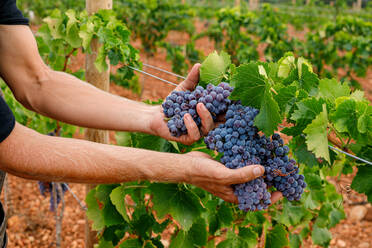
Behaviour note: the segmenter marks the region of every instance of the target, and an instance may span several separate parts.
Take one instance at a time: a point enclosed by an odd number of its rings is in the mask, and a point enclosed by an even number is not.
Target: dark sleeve
[[[9,25],[28,25],[29,23],[28,19],[23,16],[21,12],[17,7],[16,4],[16,0],[0,0],[0,24]]]
[[[14,128],[15,124],[15,118],[10,109],[0,94],[0,142],[1,142],[7,138],[10,134]]]

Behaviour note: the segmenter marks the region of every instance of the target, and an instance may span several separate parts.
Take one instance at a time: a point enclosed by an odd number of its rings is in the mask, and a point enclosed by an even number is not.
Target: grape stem
[[[341,148],[344,148],[345,146],[345,144],[341,136],[337,130],[335,129],[333,125],[329,123],[329,125],[328,125],[333,131],[339,139],[340,140],[342,144]]]
[[[270,89],[275,95],[279,95],[278,94],[274,88],[272,87],[270,87]]]

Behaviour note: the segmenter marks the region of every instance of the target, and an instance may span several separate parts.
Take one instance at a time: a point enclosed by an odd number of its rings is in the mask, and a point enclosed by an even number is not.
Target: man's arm
[[[240,169],[232,170],[209,158],[207,154],[197,152],[185,154],[164,153],[139,149],[100,144],[87,141],[42,135],[17,123],[14,129],[8,138],[0,144],[0,169],[21,177],[44,181],[58,181],[84,183],[115,183],[139,180],[145,180],[167,182],[182,182],[191,183],[204,189],[227,201],[238,202],[233,192],[231,185],[246,182],[262,175],[264,171],[263,167],[259,165],[245,167]]]
[[[100,90],[66,73],[53,71],[43,62],[38,52],[36,41],[29,27],[20,25],[9,26],[0,24],[0,75],[10,87],[18,101],[28,108],[39,113],[64,122],[80,126],[101,129],[135,131],[158,135],[168,139],[172,138],[169,134],[164,132],[163,116],[159,115],[162,111],[160,106],[151,106],[116,96]],[[189,144],[199,139],[200,134],[194,121],[185,119],[185,123],[190,133],[177,141]],[[197,84],[199,77],[197,65],[179,89],[192,89]],[[210,113],[199,106],[198,111],[203,121],[204,130],[208,130],[212,127],[213,123]]]

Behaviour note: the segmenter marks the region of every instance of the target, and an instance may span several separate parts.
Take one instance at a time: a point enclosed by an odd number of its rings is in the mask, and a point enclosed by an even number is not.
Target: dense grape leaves
[[[153,193],[153,199],[154,207],[153,207],[156,211],[159,218],[163,218],[168,213],[172,215],[176,221],[180,223],[184,230],[189,230],[193,224],[194,220],[198,218],[203,210],[202,206],[200,205],[198,197],[191,191],[187,189],[181,185],[173,184],[153,184],[149,187]]]
[[[329,101],[333,102],[339,97],[345,96],[349,96],[350,94],[350,89],[347,84],[343,83],[345,84],[340,85],[340,83],[335,79],[321,79],[319,83],[319,96],[329,100]]]
[[[366,194],[368,197],[369,202],[372,202],[372,166],[370,165],[366,165],[364,166],[359,166],[358,168],[358,172],[355,177],[351,185],[352,188],[357,191],[357,192]]]
[[[116,188],[111,192],[110,197],[110,199],[112,203],[116,208],[116,209],[121,215],[124,219],[125,221],[129,222],[129,216],[128,218],[125,202],[125,196],[126,194],[125,190],[125,186],[121,186]]]
[[[232,223],[234,219],[232,210],[228,205],[227,207],[227,203],[224,203],[220,205],[216,211],[212,211],[209,216],[209,232],[212,234],[216,233],[215,232],[223,227],[229,227]]]
[[[118,246],[120,247],[118,248],[142,248],[143,246],[142,242],[138,239],[129,239],[127,240],[126,240]]]
[[[272,135],[277,128],[280,122],[281,124],[282,119],[279,113],[279,108],[277,102],[273,99],[272,94],[269,88],[266,88],[265,91],[263,99],[261,104],[260,113],[256,116],[255,121],[255,125],[267,135]]]
[[[331,116],[332,121],[334,121],[336,129],[340,132],[348,132],[353,139],[358,140],[360,145],[367,144],[372,137],[372,106],[369,105],[368,101],[357,101],[352,98],[341,97],[336,100],[336,110]]]
[[[319,163],[313,153],[308,151],[305,138],[301,136],[297,136],[291,140],[290,146],[292,149],[295,158],[297,159],[298,163],[303,164],[310,167],[315,166]]]
[[[330,159],[328,145],[327,129],[328,121],[327,110],[324,104],[323,106],[323,110],[304,130],[304,132],[307,136],[306,137],[306,142],[309,150],[313,152],[317,157],[321,157],[325,159],[330,163]]]
[[[122,216],[117,212],[115,207],[112,203],[110,199],[110,195],[113,189],[114,189],[119,185],[115,184],[110,184],[112,185],[101,185],[97,186],[95,194],[96,201],[98,201],[100,205],[101,203],[100,209],[101,209],[104,222],[105,226],[108,227],[119,224],[125,223],[125,222]]]
[[[324,246],[328,246],[332,238],[332,236],[330,232],[327,228],[321,228],[314,224],[313,229],[311,234],[314,244]]]
[[[292,233],[290,233],[289,236],[289,247],[292,248],[300,248],[302,242],[301,237],[300,235]]]
[[[284,226],[282,225],[277,225],[271,230],[269,230],[266,237],[265,248],[281,248],[287,246],[288,246],[287,232]]]
[[[240,229],[239,227],[239,233],[238,235],[235,233],[231,231],[228,232],[224,241],[220,242],[217,246],[217,248],[251,248],[256,247],[257,241],[257,233],[253,231],[252,227],[246,228],[241,227]]]
[[[277,103],[273,98],[271,90],[271,85],[268,83],[266,78],[260,72],[260,64],[251,62],[253,63],[242,65],[237,68],[236,73],[232,79],[232,83],[236,86],[230,98],[233,100],[240,100],[243,105],[250,106],[260,109],[260,112],[255,121],[255,125],[267,135],[271,135],[276,130],[278,125],[281,121],[281,117],[279,111],[279,107]]]
[[[283,213],[276,218],[278,221],[288,227],[294,226],[292,227],[294,227],[307,221],[310,221],[312,217],[311,213],[302,206],[296,206],[292,204],[292,203],[288,201],[284,201],[283,206]]]
[[[199,84],[204,87],[208,84],[210,83],[215,85],[219,84],[224,77],[225,74],[227,69],[231,63],[230,58],[230,57],[227,53],[223,52],[220,53],[220,55],[215,51],[208,56],[202,64],[201,68],[200,69],[200,80]]]
[[[206,245],[207,243],[207,228],[205,220],[201,218],[198,218],[193,224],[189,231],[185,232],[181,230],[179,232],[172,241],[170,245],[170,248],[176,248],[180,247],[191,248],[195,247],[195,245],[201,247]]]
[[[93,221],[92,229],[95,230],[100,230],[104,228],[105,227],[104,218],[101,212],[100,207],[95,196],[96,190],[97,189],[93,189],[87,194],[86,198],[86,202],[88,209],[86,215],[87,213],[87,217]]]
[[[257,108],[260,108],[262,102],[265,94],[265,90],[267,86],[265,79],[259,72],[259,67],[257,63],[253,63],[245,64],[240,66],[236,69],[236,73],[232,79],[232,84],[235,85],[235,88],[231,95],[230,99],[235,100],[240,100],[243,105],[250,106]]]

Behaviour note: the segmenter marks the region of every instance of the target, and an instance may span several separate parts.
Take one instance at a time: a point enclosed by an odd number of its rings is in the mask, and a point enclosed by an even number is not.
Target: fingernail
[[[261,176],[262,172],[262,169],[258,166],[253,169],[253,174],[257,177]]]
[[[205,105],[203,103],[201,107],[203,111],[208,111]]]

